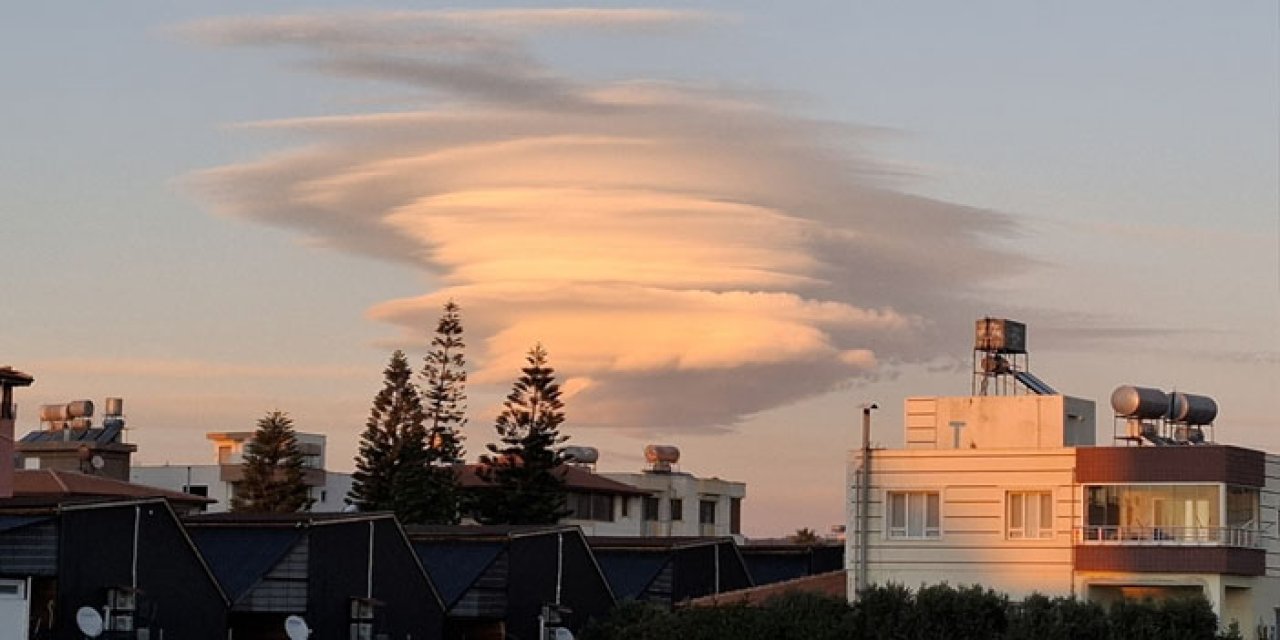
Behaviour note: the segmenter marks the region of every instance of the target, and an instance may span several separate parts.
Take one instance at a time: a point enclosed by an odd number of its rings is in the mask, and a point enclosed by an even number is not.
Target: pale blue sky
[[[1061,330],[1032,364],[1061,389],[1100,401],[1121,382],[1166,385],[1217,395],[1241,443],[1280,449],[1272,406],[1280,388],[1280,10],[1273,0],[1220,2],[728,2],[661,5],[709,12],[710,19],[663,28],[532,33],[526,40],[543,65],[561,75],[593,84],[654,79],[751,96],[784,112],[876,129],[855,141],[865,155],[904,173],[889,182],[902,191],[1010,214],[1024,226],[1003,245],[1044,265],[993,283],[990,312],[1045,319],[1055,331],[1076,325],[1097,330],[1074,345]],[[439,285],[428,271],[308,245],[299,232],[223,217],[181,185],[195,171],[255,160],[308,142],[305,136],[233,128],[250,121],[430,108],[421,93],[388,83],[315,74],[298,51],[206,46],[173,32],[177,26],[206,18],[266,14],[259,3],[23,3],[8,8],[0,29],[7,55],[0,59],[7,100],[1,101],[0,202],[8,260],[0,362],[31,372],[39,382],[19,399],[22,405],[125,394],[144,462],[206,459],[202,431],[247,427],[267,408],[289,409],[303,427],[330,433],[337,468],[345,467],[396,330],[364,315],[379,302],[429,293]],[[806,526],[824,529],[841,518],[842,449],[852,443],[855,404],[870,395],[887,407],[876,432],[888,445],[898,441],[901,398],[906,394],[964,393],[969,377],[911,364],[827,396],[765,411],[729,434],[662,435],[686,447],[687,469],[748,480],[756,508],[747,529],[766,534]],[[577,439],[602,443],[606,467],[634,468],[645,436],[599,429]],[[797,486],[783,492],[759,443],[780,429],[796,444],[785,456]],[[956,344],[946,356],[967,361],[970,325],[940,327]],[[269,15],[318,11],[343,3],[273,2]],[[1097,342],[1097,332],[1134,329],[1135,338]],[[479,418],[472,428],[472,452],[489,436]],[[571,6],[545,3],[492,3],[485,7]],[[405,8],[393,3],[361,3],[360,9]],[[798,490],[812,499],[792,505],[785,496]],[[497,396],[476,388],[473,406]]]

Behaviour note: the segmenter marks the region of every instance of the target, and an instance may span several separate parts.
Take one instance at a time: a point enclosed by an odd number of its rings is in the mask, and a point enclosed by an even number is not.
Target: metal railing
[[[1253,548],[1261,548],[1260,532],[1254,526],[1232,527],[1182,526],[1085,526],[1075,528],[1077,543],[1095,545],[1223,546]]]

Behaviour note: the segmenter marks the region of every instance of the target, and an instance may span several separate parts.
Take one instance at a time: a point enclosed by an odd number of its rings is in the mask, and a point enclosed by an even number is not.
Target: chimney
[[[30,386],[34,381],[33,377],[6,366],[0,368],[0,499],[12,497],[13,493],[16,406],[13,402],[13,388]]]

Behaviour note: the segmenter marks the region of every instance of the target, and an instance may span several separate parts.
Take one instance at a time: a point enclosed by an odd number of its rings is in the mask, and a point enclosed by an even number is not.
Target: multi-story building
[[[1107,603],[1118,599],[1203,594],[1225,625],[1235,620],[1248,637],[1275,637],[1276,608],[1280,603],[1280,458],[1260,451],[1212,443],[1208,437],[1217,407],[1206,397],[1121,386],[1113,395],[1115,447],[1096,445],[1093,402],[1061,395],[1035,378],[1025,394],[934,397],[906,398],[904,417],[905,447],[850,452],[847,557],[850,595],[866,584],[894,582],[914,587],[924,583],[979,584],[1020,598],[1035,592],[1053,596],[1072,596]],[[988,361],[977,373],[990,378],[974,389],[999,387],[1011,373]]]
[[[251,432],[212,432],[205,435],[213,445],[214,464],[174,464],[133,466],[131,480],[137,483],[198,495],[216,500],[207,510],[212,513],[228,511],[238,483],[243,479],[244,448],[255,435]],[[350,474],[332,472],[325,469],[326,436],[319,434],[297,433],[296,437],[305,459],[304,483],[309,487],[309,496],[313,501],[311,512],[339,512],[346,508],[345,498],[351,487],[352,479]]]

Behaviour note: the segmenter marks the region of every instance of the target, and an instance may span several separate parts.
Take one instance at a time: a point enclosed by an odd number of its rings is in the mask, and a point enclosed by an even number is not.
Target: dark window
[[[701,500],[699,506],[699,520],[700,524],[716,524],[716,506],[717,504],[715,500]]]
[[[683,503],[682,499],[674,499],[670,499],[670,503],[671,521],[683,521]]]
[[[730,503],[731,509],[731,515],[730,532],[733,534],[741,534],[741,498],[736,498],[736,497],[731,499]]]
[[[567,503],[571,512],[570,517],[580,520],[601,521],[613,521],[613,496],[604,494],[576,494],[569,494]]]
[[[106,629],[112,631],[135,631],[136,592],[131,589],[123,588],[108,589],[107,605],[110,611],[109,615],[106,620]]]
[[[620,500],[620,505],[621,517],[625,518],[629,516],[629,507],[631,499],[629,496],[622,496],[618,499]]]
[[[183,487],[183,492],[185,493],[202,497],[208,497],[209,493],[207,485],[187,485]]]
[[[645,497],[643,500],[643,519],[646,521],[659,521],[659,506],[660,502],[658,498],[654,497]]]

